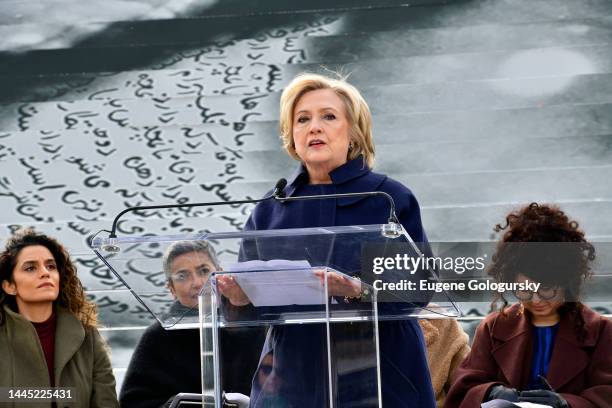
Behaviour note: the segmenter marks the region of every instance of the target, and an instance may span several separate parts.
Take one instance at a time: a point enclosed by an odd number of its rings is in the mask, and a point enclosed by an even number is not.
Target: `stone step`
[[[511,204],[503,204],[499,205],[490,205],[448,208],[426,209],[422,211],[422,222],[425,227],[430,241],[485,241],[495,239],[493,229],[496,224],[504,222],[504,217],[511,211],[517,209],[521,205]],[[586,203],[582,202],[574,203],[564,203],[560,207],[571,218],[577,220],[587,235],[588,240],[603,240],[609,242],[612,237],[612,204],[608,201]]]
[[[135,45],[174,44],[179,46],[188,44],[199,45],[222,38],[243,39],[254,38],[261,32],[268,30],[286,30],[291,31],[301,26],[308,26],[314,29],[324,22],[329,23],[342,17],[347,12],[335,9],[308,11],[293,14],[285,13],[262,13],[209,15],[205,10],[186,10],[173,14],[160,15],[120,13],[116,11],[98,16],[74,14],[72,19],[61,20],[65,28],[64,36],[68,36],[72,33],[81,31],[88,34],[72,45],[78,48]],[[0,33],[11,36],[22,31],[39,32],[50,32],[61,23],[51,18],[36,24],[37,12],[25,2],[19,1],[20,5],[30,9],[18,14],[24,7],[16,7],[16,13],[9,16],[6,11],[9,1],[0,11]],[[57,49],[57,43],[50,43],[37,49]],[[593,9],[587,16],[595,17]],[[19,14],[23,18],[14,18]],[[552,20],[560,20],[557,16]]]
[[[331,63],[322,68],[320,64],[264,64],[257,62],[229,66],[226,62],[212,62],[194,68],[130,71],[114,73],[87,73],[23,76],[0,76],[0,86],[5,90],[0,97],[0,102],[70,101],[88,99],[145,99],[187,96],[211,96],[223,94],[244,95],[264,89],[271,92],[279,92],[298,74],[304,72],[318,72],[322,73],[339,72],[347,74],[351,83],[359,88],[386,85],[402,85],[501,79],[540,78],[592,74],[612,73],[612,44],[558,48],[554,47],[534,49],[518,52],[510,51],[453,54],[367,60],[350,63]]]
[[[277,150],[281,148],[277,121],[252,121],[221,124],[215,123],[187,126],[172,125],[144,127],[125,127],[82,129],[78,126],[73,129],[58,131],[32,130],[0,133],[0,160],[17,157],[25,149],[31,149],[34,143],[38,146],[34,151],[38,157],[48,160],[73,156],[90,156],[94,151],[101,156],[110,156],[121,150],[138,152],[150,148],[152,153],[160,147],[168,147],[172,139],[172,146],[176,153],[197,152],[209,150],[222,151],[227,147],[242,151]],[[373,117],[373,131],[375,144],[419,143],[436,143],[448,141],[476,141],[480,139],[502,140],[507,139],[527,141],[534,138],[579,137],[607,134],[612,134],[612,104],[587,105],[546,106],[538,108],[508,109],[488,111],[484,114],[479,111],[468,111],[394,114],[378,114]],[[61,151],[55,151],[60,145]]]
[[[401,145],[379,145],[377,150],[378,154],[377,169],[386,174],[462,174],[487,171],[491,172],[533,169],[547,169],[551,171],[564,168],[606,166],[612,164],[612,151],[610,147],[611,135],[577,138],[533,139],[527,148],[521,141],[480,140],[476,143],[470,142],[442,142],[435,146],[430,143],[416,143]],[[283,156],[279,157],[278,153],[261,151],[244,154],[249,159],[240,163],[240,171],[256,180],[267,180],[276,179],[279,174],[287,174],[287,168],[291,168],[293,164],[290,158]],[[260,163],[267,163],[264,168]]]
[[[250,96],[237,96],[225,95],[206,97],[195,97],[140,99],[85,100],[72,102],[44,102],[3,105],[0,109],[0,130],[8,132],[18,130],[54,130],[98,127],[108,129],[131,126],[190,125],[205,123],[229,124],[233,122],[252,121],[273,121],[278,119],[278,93],[261,92]],[[461,111],[478,111],[484,114],[495,110],[612,103],[612,74],[594,74],[536,78],[505,79],[411,85],[394,85],[362,88],[362,92],[369,104],[374,115]]]
[[[481,139],[501,140],[512,139],[526,143],[533,138],[575,137],[579,138],[585,135],[606,134],[612,133],[612,104],[584,104],[586,105],[545,106],[534,108],[525,108],[482,111],[465,111],[418,113],[399,115],[374,115],[373,126],[376,143],[382,142],[391,144],[396,143],[455,141],[463,141]]]
[[[91,156],[93,152],[102,157],[114,156],[119,152],[140,152],[144,149],[150,149],[151,154],[161,148],[173,147],[173,152],[183,155],[200,154],[209,151],[223,151],[227,152],[226,148],[232,148],[241,151],[278,150],[281,146],[278,123],[270,121],[264,122],[237,122],[224,124],[210,123],[192,126],[181,126],[177,125],[142,127],[118,127],[111,130],[97,128],[93,129],[73,129],[57,131],[33,130],[0,133],[0,160],[17,157],[21,151],[32,150],[39,157],[49,160],[66,159],[70,156]],[[594,126],[590,128],[601,134],[600,128]]]
[[[580,202],[612,200],[612,189],[606,181],[612,179],[612,165],[590,164],[584,166],[550,167],[519,169],[468,171],[449,171],[442,173],[421,174],[404,171],[389,173],[385,171],[391,167],[380,157],[375,170],[388,174],[412,189],[423,208],[429,209],[522,203],[541,200],[553,202]],[[97,219],[110,225],[113,217],[127,206],[152,204],[184,202],[210,202],[261,198],[272,189],[278,179],[290,173],[289,169],[274,174],[268,173],[269,178],[249,177],[227,183],[204,172],[198,173],[191,182],[159,182],[147,187],[145,196],[137,194],[139,187],[128,173],[109,170],[104,176],[110,187],[83,189],[82,179],[75,177],[73,167],[48,170],[51,185],[54,180],[57,187],[43,192],[19,185],[9,186],[13,197],[3,197],[0,202],[14,208],[18,198],[31,203],[30,211],[40,207],[39,216],[47,221],[60,222],[68,219],[78,223],[80,219],[74,219],[75,211],[87,219]],[[13,223],[27,223],[34,219],[31,211],[21,215],[16,209],[14,214],[4,216]],[[236,211],[228,207],[216,207],[213,213],[220,214]],[[24,180],[27,174],[13,173],[11,179]],[[179,215],[175,212],[162,211],[163,216],[169,218]],[[262,163],[246,162],[237,165],[254,167]],[[79,194],[80,190],[88,192],[86,200]],[[276,161],[283,160],[283,153],[278,152]],[[35,195],[42,197],[45,201],[36,201]],[[587,184],[583,180],[593,180]],[[20,163],[13,163],[14,168]],[[42,208],[47,208],[43,215]],[[245,176],[250,174],[243,170]],[[201,215],[209,213],[200,211]]]
[[[411,175],[396,174],[397,179],[412,189],[424,210],[465,207],[485,205],[519,205],[535,201],[558,203],[562,205],[567,202],[573,203],[588,202],[612,202],[612,188],[607,181],[612,179],[612,165],[598,167],[587,166],[580,168],[546,169],[454,174]]]
[[[293,14],[300,14],[316,12],[324,12],[329,13],[341,10],[354,10],[378,8],[394,8],[407,6],[405,1],[393,0],[379,0],[374,5],[368,0],[338,0],[331,3],[322,0],[296,1],[291,2],[266,0],[262,1],[223,0],[219,1],[204,1],[193,4],[189,2],[176,2],[180,4],[170,4],[166,1],[157,0],[99,1],[92,1],[85,5],[66,0],[55,0],[51,6],[45,0],[3,0],[4,7],[0,12],[0,24],[15,24],[15,22],[28,21],[26,17],[47,17],[51,20],[59,19],[63,16],[55,16],[53,12],[58,8],[67,7],[72,8],[70,18],[74,15],[81,17],[81,23],[89,23],[104,22],[113,23],[140,18],[145,20],[158,18],[181,17],[206,17],[221,18],[230,16],[234,18],[245,18],[253,15],[264,16],[272,14],[286,15],[288,19]],[[411,6],[430,5],[444,5],[447,1],[439,0],[417,0],[409,2]],[[588,8],[597,7],[597,2],[589,1],[595,5]],[[99,11],[93,15],[92,9]]]
[[[227,151],[204,151],[190,157],[165,155],[158,161],[149,156],[131,155],[117,155],[112,161],[92,161],[79,156],[70,156],[54,161],[42,157],[12,158],[1,162],[4,176],[2,188],[15,194],[10,200],[25,202],[29,199],[36,203],[32,187],[20,190],[18,180],[30,180],[30,186],[39,186],[38,194],[65,202],[74,211],[70,205],[72,201],[78,201],[79,189],[88,191],[88,204],[74,204],[86,208],[86,212],[97,213],[109,192],[127,189],[127,193],[121,193],[122,200],[129,201],[125,195],[145,188],[153,201],[164,197],[177,200],[185,197],[180,192],[185,185],[197,183],[212,186],[222,186],[241,181],[272,181],[289,174],[297,163],[279,149],[238,153]],[[401,174],[405,177],[427,175],[451,178],[456,175],[468,175],[476,173],[492,173],[537,170],[554,172],[566,169],[606,168],[612,164],[611,134],[590,136],[557,138],[536,138],[526,143],[521,140],[482,139],[475,141],[396,144],[378,144],[376,170],[386,174]],[[207,194],[202,191],[201,200],[229,197],[227,192],[214,191]]]
[[[69,0],[55,0],[51,2],[44,0],[3,0],[0,10],[0,25],[13,25],[21,23],[25,24],[38,20],[65,24],[72,23],[76,25],[83,25],[91,23],[106,22],[110,23],[141,18],[160,18],[173,15],[167,7],[169,2],[161,0],[106,0],[102,2],[91,1],[86,3],[76,2]],[[174,10],[181,7],[175,5]]]
[[[320,23],[312,23],[316,28],[306,24],[297,26],[279,33],[273,30],[254,35],[249,38],[237,39],[222,35],[208,40],[203,44],[186,44],[180,47],[175,44],[129,45],[106,47],[61,47],[54,49],[42,49],[19,53],[9,52],[0,52],[0,75],[23,75],[58,74],[92,72],[114,72],[138,69],[159,69],[168,68],[177,69],[192,68],[221,60],[230,61],[260,62],[264,64],[283,63],[299,63],[306,59],[305,38],[316,33],[329,34],[337,24],[331,19],[326,18]]]
[[[314,28],[323,21],[341,20],[342,24],[329,33],[344,34],[399,30],[412,28],[460,27],[494,23],[511,24],[532,22],[561,21],[575,19],[595,18],[610,12],[610,3],[604,0],[585,2],[561,0],[548,0],[535,3],[523,0],[507,1],[484,0],[476,6],[467,2],[440,2],[420,6],[413,4],[376,4],[365,7],[354,4],[343,6],[336,4],[330,7],[314,7],[310,4],[299,4],[300,12],[266,11],[264,3],[249,12],[232,12],[216,13],[214,9],[193,10],[184,17],[178,16],[165,19],[154,19],[146,15],[135,21],[121,21],[119,14],[113,22],[112,15],[100,16],[88,22],[88,15],[74,22],[75,27],[81,27],[87,32],[101,33],[74,44],[78,47],[148,44],[200,44],[230,30],[233,39],[253,37],[260,30],[291,30],[290,26],[314,24]],[[27,22],[0,14],[0,30],[10,34],[28,26]],[[18,2],[17,9],[23,7],[23,2]],[[553,14],[549,13],[551,8],[557,11]]]
[[[245,56],[260,59],[262,47],[271,46],[265,53],[265,63],[343,63],[359,61],[365,58],[372,59],[387,58],[391,55],[398,57],[452,54],[471,52],[515,51],[536,48],[607,44],[612,42],[612,18],[604,15],[599,17],[562,21],[515,24],[487,24],[456,27],[413,29],[409,28],[393,31],[366,32],[359,34],[333,35],[335,23],[322,24],[316,29],[324,36],[310,36],[311,29],[301,26],[294,32],[264,33],[253,39],[244,39],[220,41],[208,41],[206,46],[190,45],[179,47],[175,44],[129,45],[102,47],[36,50],[22,54],[0,53],[0,75],[22,75],[75,73],[84,72],[110,72],[147,68],[183,68],[187,66],[193,67],[194,59],[236,57],[240,60],[245,60]]]
[[[384,31],[369,33],[308,38],[306,45],[309,51],[307,61],[325,63],[358,61],[365,57],[372,59],[387,58],[391,55],[399,57],[449,54],[469,52],[502,51],[516,51],[534,48],[579,46],[610,43],[612,38],[612,17],[608,14],[597,18],[556,22],[545,22],[518,24],[487,24],[464,27],[450,27],[431,29],[407,29],[395,31]]]

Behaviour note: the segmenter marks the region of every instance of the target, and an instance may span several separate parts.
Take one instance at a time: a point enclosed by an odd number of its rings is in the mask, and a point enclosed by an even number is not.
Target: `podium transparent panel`
[[[100,239],[94,242],[94,251],[122,281],[143,306],[167,329],[201,328],[202,392],[208,396],[203,404],[221,407],[225,393],[236,392],[232,385],[248,376],[250,384],[251,407],[286,406],[315,407],[379,407],[381,399],[380,325],[417,318],[456,317],[460,312],[446,292],[432,292],[419,289],[419,281],[439,281],[435,272],[422,268],[407,269],[401,263],[402,257],[414,258],[428,253],[429,246],[412,242],[403,230],[399,235],[385,233],[382,225],[215,233],[193,236],[178,236]],[[243,352],[225,340],[227,331],[247,331],[251,328],[268,332],[263,347],[256,351],[257,367],[240,367],[236,360],[245,357]]]
[[[224,353],[231,353],[219,339],[221,331],[225,328],[259,325],[265,322],[269,324],[267,340],[260,357],[260,363],[252,379],[251,407],[290,406],[318,407],[363,406],[378,406],[380,377],[378,361],[377,313],[374,288],[358,280],[328,267],[309,267],[297,264],[272,262],[266,264],[266,268],[214,273],[202,293],[201,308],[203,312],[202,341],[203,392],[208,395],[216,395],[215,401],[221,401],[223,391],[228,392],[221,379],[229,377],[226,369],[219,364]],[[228,281],[239,283],[251,301],[246,305],[233,305],[225,295]],[[348,298],[332,295],[339,292],[338,281],[350,289],[354,287],[356,296],[363,292],[374,294],[367,298]]]
[[[409,257],[418,257],[421,244],[414,244],[404,232],[397,238],[384,237],[381,225],[213,233],[198,235],[130,237],[96,239],[91,247],[98,256],[148,311],[167,329],[198,327],[197,295],[213,272],[228,271],[233,267],[248,261],[284,261],[305,262],[312,268],[326,267],[349,276],[360,277],[364,284],[379,286],[376,282],[390,284],[424,279],[438,281],[437,274],[423,269],[413,274],[401,268],[386,268],[382,274],[372,273],[371,256],[382,258],[406,253]],[[381,305],[378,318],[392,320],[416,317],[456,317],[460,312],[446,291],[425,293],[417,287],[413,291],[399,285],[392,290],[378,290]],[[261,309],[256,321],[242,321],[243,325],[266,324],[287,319],[322,318],[320,310],[302,307],[284,311],[281,317],[276,309]],[[336,311],[336,316],[349,317],[357,313],[352,310]],[[371,316],[371,312],[359,311],[361,317]],[[252,274],[257,271],[257,265],[250,264]]]

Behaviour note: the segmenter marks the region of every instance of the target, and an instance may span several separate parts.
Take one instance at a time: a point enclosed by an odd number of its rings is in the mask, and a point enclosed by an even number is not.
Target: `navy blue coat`
[[[325,369],[326,354],[324,326],[320,325],[290,325],[286,326],[272,326],[262,353],[262,361],[266,354],[273,353],[276,377],[274,388],[279,392],[282,403],[273,406],[308,408],[319,408],[327,404]],[[381,322],[379,327],[383,405],[388,407],[425,408],[435,407],[435,400],[427,364],[425,343],[417,320]],[[244,229],[259,230],[333,226],[382,224],[387,223],[389,212],[388,202],[382,197],[358,197],[333,200],[314,200],[280,203],[270,200],[257,204]],[[396,213],[401,223],[415,242],[428,242],[421,223],[420,211],[417,201],[409,189],[385,175],[374,173],[363,164],[363,159],[359,157],[337,168],[330,173],[332,184],[308,185],[308,173],[302,165],[289,180],[284,192],[289,196],[377,191],[384,191],[392,196],[396,204]],[[340,382],[345,381],[343,394],[347,390],[355,395],[342,395],[344,401],[358,400],[365,390],[371,389],[373,385],[360,383],[358,378],[340,378]],[[267,405],[257,403],[265,400],[256,373],[251,394],[251,405],[255,407]],[[350,339],[355,326],[346,325],[346,338]]]

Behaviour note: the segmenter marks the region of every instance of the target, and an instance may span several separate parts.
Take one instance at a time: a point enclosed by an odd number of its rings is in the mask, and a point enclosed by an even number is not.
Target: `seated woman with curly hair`
[[[498,282],[532,282],[541,284],[536,291],[518,290],[513,293],[519,302],[509,307],[502,293],[497,300],[502,300],[501,310],[489,315],[477,329],[470,353],[459,369],[444,406],[448,408],[465,408],[480,407],[481,402],[489,402],[487,406],[512,406],[504,401],[536,403],[556,408],[603,408],[612,406],[612,322],[580,303],[580,293],[585,280],[591,273],[590,266],[595,257],[594,247],[586,241],[584,232],[557,207],[533,203],[508,215],[505,226],[497,225],[496,230],[504,233],[496,251],[489,272]]]
[[[76,275],[76,269],[64,247],[52,237],[26,230],[12,236],[6,243],[5,249],[0,253],[0,340],[0,386],[14,388],[27,388],[37,390],[50,387],[61,387],[54,396],[61,400],[61,406],[105,408],[118,407],[115,388],[115,381],[105,343],[96,329],[97,317],[95,305],[86,300],[81,282]],[[3,407],[20,406],[22,401],[15,400],[15,405],[4,402]],[[40,401],[37,406],[55,406],[57,401],[44,403]]]

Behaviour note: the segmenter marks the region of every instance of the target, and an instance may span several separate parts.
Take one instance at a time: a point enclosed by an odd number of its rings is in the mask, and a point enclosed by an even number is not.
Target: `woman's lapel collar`
[[[514,305],[505,311],[505,316],[500,314],[495,320],[492,329],[492,336],[502,342],[492,349],[492,354],[504,375],[510,384],[521,384],[523,375],[525,371],[525,364],[531,364],[524,358],[528,356],[525,350],[531,349],[531,325],[525,315],[521,313],[518,306]]]
[[[286,197],[291,197],[294,193],[297,188],[302,185],[308,182],[308,174],[306,169],[304,165],[300,164],[295,170],[289,178],[287,182],[287,186],[285,187],[284,192]]]
[[[333,184],[337,185],[341,185],[349,181],[353,180],[366,174],[371,171],[366,165],[362,154],[356,158],[352,160],[348,161],[344,164],[335,169],[331,172],[329,174],[332,180]]]
[[[513,384],[521,384],[522,375],[528,375],[531,363],[531,353],[525,353],[525,350],[532,350],[532,326],[526,314],[521,313],[517,304],[506,310],[508,317],[499,316],[495,321],[492,331],[492,336],[503,342],[491,352],[508,381]],[[576,338],[572,322],[573,321],[566,317],[561,319],[555,341],[547,378],[554,389],[559,389],[569,382],[577,375],[586,368],[589,362],[589,357],[583,348],[592,346],[596,343],[596,339],[593,335],[593,320],[590,313],[586,310],[583,314],[585,321],[585,328],[590,329],[587,337],[582,343]]]
[[[73,314],[62,308],[57,308],[57,321],[55,341],[55,377],[57,382],[60,379],[62,370],[71,359],[81,346],[85,338],[85,330],[82,324]]]
[[[72,314],[64,309],[58,307],[56,310],[57,318],[55,337],[54,363],[55,367],[54,371],[56,382],[61,380],[61,371],[82,345],[85,337],[85,331],[81,322]],[[12,340],[14,347],[15,353],[27,356],[33,353],[40,353],[39,358],[44,359],[41,348],[36,340],[31,340],[37,338],[36,330],[32,324],[22,316],[5,307],[5,311],[9,317],[8,324],[10,325]]]
[[[566,317],[562,318],[559,325],[549,369],[550,374],[548,380],[555,389],[561,387],[566,384],[587,367],[589,362],[589,357],[584,348],[594,346],[597,341],[597,329],[596,324],[593,319],[594,314],[588,309],[582,312],[585,322],[585,329],[587,329],[587,336],[583,341],[579,341],[575,333],[572,320]]]
[[[371,172],[371,171],[365,164],[363,157],[361,155],[356,158],[347,162],[329,173],[333,184],[337,187],[337,193],[344,193],[353,192],[348,190],[345,183],[358,178]],[[287,185],[284,191],[287,197],[292,197],[297,188],[307,183],[309,179],[307,170],[303,164],[300,164],[292,174],[288,180]],[[377,179],[375,180],[363,180],[358,184],[352,184],[351,190],[358,191],[375,191],[381,181]],[[338,205],[342,206],[351,204],[364,198],[362,197],[338,200]]]

